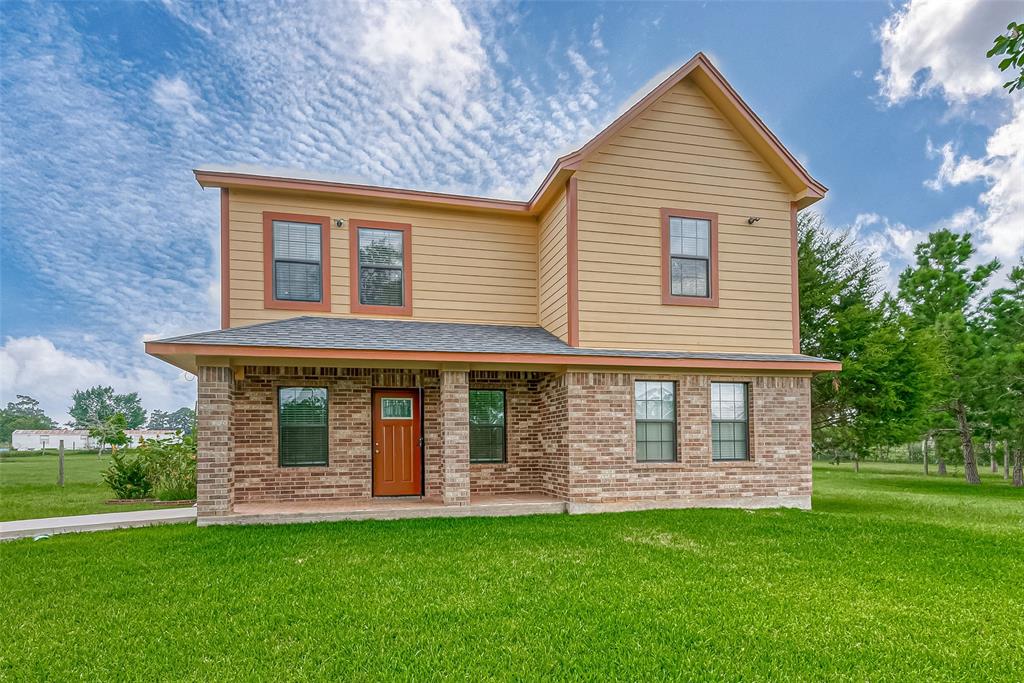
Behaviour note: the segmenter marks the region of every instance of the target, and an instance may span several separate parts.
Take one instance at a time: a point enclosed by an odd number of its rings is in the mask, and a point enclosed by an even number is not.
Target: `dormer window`
[[[717,214],[689,210],[671,209],[662,209],[662,265],[663,303],[674,305],[718,306],[717,272]]]
[[[264,296],[266,308],[308,311],[330,311],[330,234],[328,217],[270,212],[263,212],[264,242]]]

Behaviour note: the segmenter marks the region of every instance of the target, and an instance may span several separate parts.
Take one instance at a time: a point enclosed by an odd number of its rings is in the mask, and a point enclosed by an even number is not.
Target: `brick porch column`
[[[467,371],[440,370],[439,403],[442,457],[442,487],[444,505],[468,505],[470,500],[469,435],[468,376]]]
[[[225,515],[231,511],[231,472],[230,461],[232,453],[231,423],[233,375],[230,367],[200,366],[198,373],[197,458],[197,498],[198,516],[203,517]]]

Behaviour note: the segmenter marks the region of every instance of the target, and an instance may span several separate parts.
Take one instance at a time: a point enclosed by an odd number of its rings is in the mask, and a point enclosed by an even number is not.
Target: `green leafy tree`
[[[994,39],[994,45],[987,53],[988,57],[1004,56],[998,64],[1000,71],[1015,70],[1019,72],[1016,77],[1002,85],[1011,93],[1015,91],[1024,89],[1024,23],[1010,22],[1007,27],[1007,34],[1001,34]]]
[[[149,421],[147,426],[152,429],[168,429],[182,432],[187,435],[193,434],[196,418],[195,411],[187,407],[183,407],[173,412],[167,412],[159,410],[153,410],[150,416]]]
[[[124,446],[130,442],[125,432],[127,428],[127,422],[125,416],[120,413],[116,413],[99,424],[89,428],[89,436],[99,441],[99,453],[102,453],[107,444],[113,447]]]
[[[0,443],[10,443],[14,431],[24,429],[53,429],[56,425],[55,421],[48,417],[40,407],[38,401],[29,396],[18,394],[16,402],[9,402],[6,407],[0,410]]]
[[[1002,441],[1013,455],[1014,465],[1013,481],[1015,486],[1024,486],[1024,474],[1022,460],[1024,449],[1024,258],[1009,273],[1008,285],[994,291],[984,306],[985,328],[984,362],[986,383],[980,398],[988,420],[993,441]]]
[[[803,353],[842,360],[844,367],[838,375],[817,375],[812,381],[812,425],[815,448],[852,455],[855,464],[877,446],[902,443],[917,434],[932,398],[932,368],[936,363],[936,340],[930,333],[915,331],[891,300],[880,295],[878,262],[860,248],[850,234],[830,231],[816,214],[801,214],[798,219],[799,237],[798,249],[800,288],[801,349]]]
[[[980,294],[991,276],[1001,266],[997,260],[973,267],[968,265],[975,251],[969,234],[957,235],[948,230],[938,230],[915,248],[915,263],[902,272],[899,279],[899,298],[917,330],[930,330],[942,343],[941,371],[935,377],[936,408],[953,418],[960,441],[966,481],[973,484],[980,484],[973,444],[972,412],[983,389],[984,365],[984,338],[979,303]]]
[[[142,408],[141,400],[136,392],[120,394],[115,394],[113,387],[95,386],[88,389],[75,391],[73,395],[73,405],[68,409],[75,426],[82,429],[89,429],[105,422],[116,413],[122,414],[126,421],[127,429],[137,429],[146,423],[146,411]]]

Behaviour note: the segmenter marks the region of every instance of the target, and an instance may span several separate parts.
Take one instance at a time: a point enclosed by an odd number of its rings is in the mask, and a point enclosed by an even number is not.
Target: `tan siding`
[[[529,216],[512,216],[418,206],[404,206],[300,194],[233,189],[230,197],[230,279],[231,325],[236,326],[304,315],[297,311],[264,309],[262,213],[268,211],[321,215],[346,219],[345,228],[331,227],[331,312],[315,315],[350,316],[349,218],[408,223],[412,225],[413,319],[524,325],[538,325],[537,219]]]
[[[792,352],[790,195],[779,178],[694,84],[684,80],[600,149],[577,172],[579,187],[579,250],[580,344],[585,347],[673,349],[719,351]],[[686,208],[719,214],[719,308],[676,306],[661,304],[661,235],[660,208]],[[749,215],[762,218],[754,227],[747,224]]]
[[[568,338],[567,293],[567,227],[566,196],[564,188],[559,195],[541,215],[539,222],[538,271],[539,275],[538,306],[540,325],[564,341]]]

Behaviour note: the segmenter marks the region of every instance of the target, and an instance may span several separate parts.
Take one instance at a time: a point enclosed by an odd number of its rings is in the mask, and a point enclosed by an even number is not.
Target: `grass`
[[[112,505],[105,502],[114,496],[110,489],[102,480],[102,473],[110,464],[109,454],[98,458],[95,451],[75,451],[65,453],[65,483],[64,488],[57,486],[58,456],[52,453],[40,454],[7,452],[0,454],[0,521],[83,514],[149,509],[166,506],[145,503]]]
[[[196,680],[396,679],[643,679],[1018,680],[1024,664],[1019,638],[1024,602],[1024,492],[992,479],[973,489],[955,479],[924,478],[897,468],[816,465],[814,511],[681,510],[582,516],[358,522],[268,527],[161,527],[17,541],[0,545],[0,576],[5,596],[0,602],[0,678]]]

